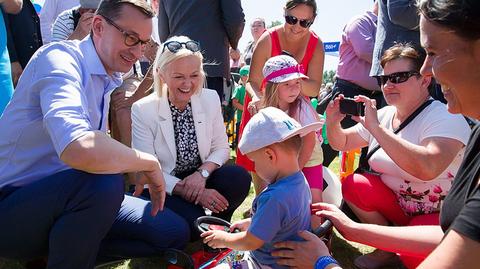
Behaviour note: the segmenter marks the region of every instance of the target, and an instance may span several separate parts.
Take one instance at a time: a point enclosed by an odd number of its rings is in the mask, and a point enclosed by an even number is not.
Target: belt
[[[377,91],[366,89],[356,84],[346,80],[338,78],[337,79],[336,77],[335,84],[344,86],[359,91],[362,95],[371,96],[377,95],[383,93],[381,91]]]

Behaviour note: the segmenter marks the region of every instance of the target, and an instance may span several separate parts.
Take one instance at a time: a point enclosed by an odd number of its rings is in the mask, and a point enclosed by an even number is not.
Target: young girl
[[[290,56],[286,55],[280,55],[271,58],[264,64],[263,73],[264,79],[262,83],[262,89],[264,90],[263,103],[263,107],[273,106],[285,111],[288,115],[295,119],[303,126],[315,122],[322,121],[312,106],[309,100],[301,94],[302,79],[308,78],[303,72],[302,66],[298,64],[296,60]],[[323,158],[323,154],[321,146],[322,140],[320,131],[311,133],[303,137],[302,146],[298,159],[301,168],[309,184],[312,195],[312,203],[322,202],[323,179],[323,169],[322,164]]]

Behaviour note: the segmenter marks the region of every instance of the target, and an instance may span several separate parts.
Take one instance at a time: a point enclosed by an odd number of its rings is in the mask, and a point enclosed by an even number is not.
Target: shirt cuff
[[[173,190],[176,185],[180,180],[180,179],[174,176],[164,172],[165,173],[163,173],[166,184],[166,193],[170,195],[172,195]]]

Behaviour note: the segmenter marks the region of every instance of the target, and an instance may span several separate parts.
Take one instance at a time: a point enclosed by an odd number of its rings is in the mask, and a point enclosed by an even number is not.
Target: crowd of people
[[[154,256],[167,247],[182,250],[190,242],[201,240],[211,248],[228,248],[245,251],[243,259],[246,268],[342,268],[324,242],[311,232],[327,218],[347,240],[372,246],[377,250],[354,259],[355,267],[373,269],[401,263],[405,268],[475,268],[480,250],[480,167],[478,89],[480,81],[480,3],[475,0],[375,0],[372,9],[349,20],[343,30],[337,72],[330,90],[323,91],[324,46],[321,39],[310,27],[321,14],[315,0],[286,0],[282,9],[285,23],[268,28],[263,17],[249,21],[252,39],[243,52],[237,47],[246,24],[241,0],[176,1],[166,0],[46,0],[39,16],[29,0],[0,0],[0,256],[7,259],[41,260],[46,268],[92,268],[99,263],[129,258]],[[339,208],[323,200],[325,170],[340,151],[363,149],[357,171],[341,180],[344,205]],[[245,219],[232,224],[230,233],[223,231],[197,232],[195,219],[209,214],[228,221],[249,193],[252,182],[256,196]],[[236,133],[236,164],[228,163],[232,149],[225,126],[225,108],[229,103],[237,111],[233,121]]]

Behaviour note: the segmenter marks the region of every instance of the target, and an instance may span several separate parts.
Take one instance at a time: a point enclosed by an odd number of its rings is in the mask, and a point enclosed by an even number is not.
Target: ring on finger
[[[217,202],[213,201],[210,203],[211,207],[215,207],[216,203]]]

